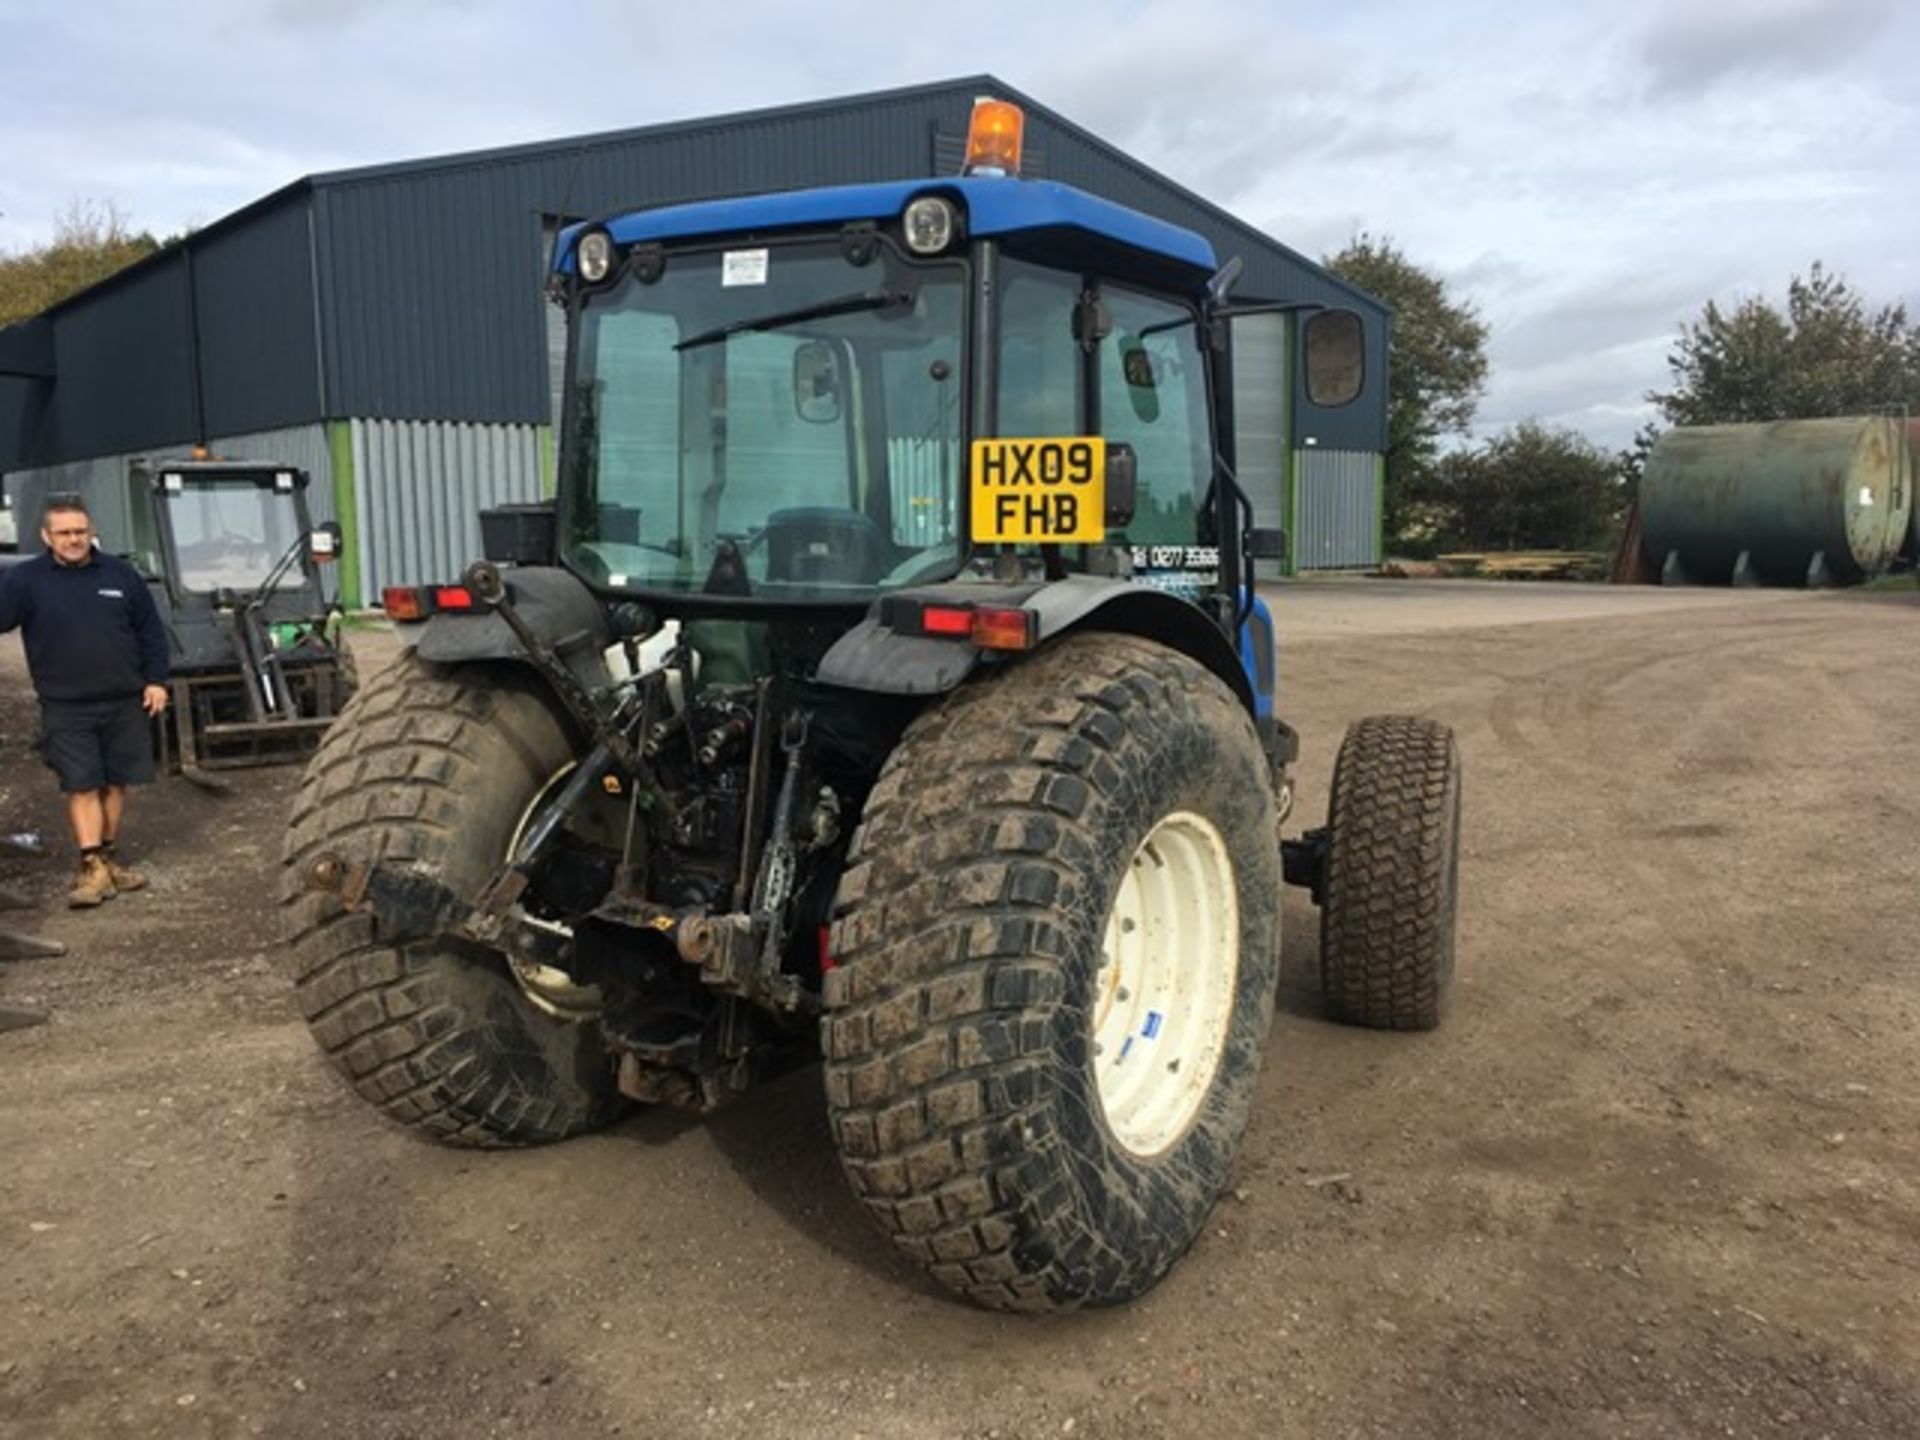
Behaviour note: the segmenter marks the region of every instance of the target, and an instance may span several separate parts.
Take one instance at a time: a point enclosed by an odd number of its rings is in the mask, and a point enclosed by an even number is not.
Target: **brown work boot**
[[[100,853],[116,892],[136,891],[145,887],[148,882],[144,874],[119,863],[111,849],[105,849]]]
[[[104,858],[97,853],[83,856],[78,874],[68,893],[69,908],[87,908],[97,906],[116,893],[114,879]]]

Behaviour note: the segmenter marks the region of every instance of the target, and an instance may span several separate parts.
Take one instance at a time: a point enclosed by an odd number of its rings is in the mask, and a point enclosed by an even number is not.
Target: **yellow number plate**
[[[1105,440],[1099,436],[1051,438],[1006,438],[974,440],[971,451],[971,539],[979,543],[1098,543],[1105,538]]]

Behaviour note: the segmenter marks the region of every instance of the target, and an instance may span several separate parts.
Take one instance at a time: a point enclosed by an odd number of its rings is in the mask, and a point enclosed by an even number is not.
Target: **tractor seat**
[[[765,533],[768,581],[787,583],[866,586],[876,584],[887,567],[886,538],[877,523],[858,510],[827,507],[808,507],[779,510],[769,517]]]

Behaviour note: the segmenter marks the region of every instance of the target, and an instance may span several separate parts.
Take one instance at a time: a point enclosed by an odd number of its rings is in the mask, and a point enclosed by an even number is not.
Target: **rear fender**
[[[555,567],[519,567],[503,570],[510,601],[532,630],[554,650],[582,684],[595,689],[608,681],[601,655],[612,639],[603,608],[588,587],[569,571]],[[517,637],[497,612],[480,610],[439,612],[418,625],[402,628],[403,643],[410,643],[422,659],[447,665],[499,660],[533,665]]]
[[[1041,646],[1083,629],[1140,635],[1191,656],[1217,674],[1253,715],[1263,714],[1237,649],[1203,611],[1183,598],[1145,585],[1116,578],[1076,575],[1052,583],[1005,585],[963,582],[900,593],[893,601],[1023,607],[1036,615]],[[983,651],[962,641],[896,634],[882,622],[880,605],[835,644],[823,658],[816,677],[824,683],[871,693],[932,696],[957,688],[981,663]],[[1271,711],[1271,684],[1264,714]]]
[[[1235,647],[1206,613],[1190,601],[1150,585],[1109,577],[1073,576],[1040,589],[1026,604],[1039,615],[1041,643],[1082,630],[1106,631],[1136,635],[1188,655],[1214,671],[1250,712],[1257,713],[1256,696]]]

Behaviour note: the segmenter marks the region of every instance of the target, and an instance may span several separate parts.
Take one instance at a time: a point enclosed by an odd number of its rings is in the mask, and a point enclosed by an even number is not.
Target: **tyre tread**
[[[1208,671],[1180,653],[1131,637],[1106,634],[1035,657],[1009,676],[959,691],[915,720],[870,792],[836,901],[822,1035],[825,1086],[835,1139],[851,1186],[895,1245],[941,1283],[990,1309],[1045,1312],[1070,1305],[1057,1262],[1036,1267],[1015,1251],[1039,1215],[1059,1218],[1068,1209],[1059,1178],[1069,1167],[1042,1101],[1040,1054],[1050,1047],[1048,1020],[1066,996],[1066,937],[1099,842],[1085,821],[1091,798],[1119,799],[1145,759],[1134,722],[1203,711],[1207,722],[1252,725]],[[1101,1238],[1084,1229],[1065,1248],[1101,1249]],[[1125,1268],[1129,1256],[1108,1254],[1108,1269]]]
[[[1450,970],[1454,903],[1452,851],[1457,839],[1459,756],[1451,730],[1428,717],[1380,715],[1364,718],[1348,730],[1336,763],[1329,814],[1332,837],[1322,918],[1321,968],[1329,1014],[1341,1022],[1388,1030],[1428,1030],[1438,1025]]]
[[[394,1120],[456,1145],[487,1148],[542,1143],[599,1127],[613,1112],[609,1103],[565,1104],[556,1093],[537,1097],[509,1075],[478,1062],[470,1051],[449,1041],[468,1021],[436,983],[427,947],[381,944],[371,920],[304,886],[306,866],[323,850],[341,850],[363,859],[439,865],[462,841],[461,792],[485,777],[482,736],[506,736],[517,752],[532,755],[525,740],[509,734],[496,692],[516,689],[510,678],[491,671],[485,686],[454,680],[409,652],[359,687],[309,763],[293,806],[283,857],[280,900],[282,938],[289,951],[296,1004],[322,1051],[362,1098]]]

